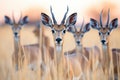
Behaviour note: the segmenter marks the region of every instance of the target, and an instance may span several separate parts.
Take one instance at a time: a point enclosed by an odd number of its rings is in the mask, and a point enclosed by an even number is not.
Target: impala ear
[[[13,23],[11,19],[9,18],[11,17],[5,16],[4,15],[5,23],[8,24],[12,25]]]
[[[97,20],[96,20],[92,18],[90,18],[90,26],[95,29],[99,30],[100,28],[98,23]]]
[[[75,28],[74,27],[76,26],[72,26],[68,27],[67,31],[73,33],[75,33]]]
[[[110,23],[110,27],[109,25],[110,30],[114,29],[118,27],[118,18],[113,19]]]
[[[90,23],[88,23],[84,26],[83,31],[84,33],[90,31]]]
[[[66,25],[67,27],[74,26],[77,20],[77,13],[74,13],[70,15],[66,21]]]
[[[52,21],[50,17],[46,14],[45,13],[41,13],[41,19],[42,23],[46,26],[52,27]]]
[[[29,21],[28,16],[25,16],[21,21],[20,19],[20,24],[23,25],[28,23]]]

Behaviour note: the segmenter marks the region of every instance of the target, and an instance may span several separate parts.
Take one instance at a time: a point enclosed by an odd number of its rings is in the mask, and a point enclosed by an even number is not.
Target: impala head
[[[88,23],[84,26],[84,19],[80,28],[79,30],[76,28],[76,26],[69,27],[68,31],[71,32],[74,35],[74,38],[77,46],[79,46],[82,45],[81,41],[82,42],[82,38],[83,38],[84,34],[90,30],[90,24]],[[83,27],[84,26],[84,27]]]
[[[109,24],[110,18],[110,10],[108,10],[108,16],[107,21],[105,25],[103,25],[102,20],[102,12],[104,11],[101,11],[100,16],[100,22],[99,22],[96,20],[92,18],[90,20],[91,27],[97,29],[99,32],[100,39],[102,43],[102,45],[106,45],[104,44],[108,43],[108,37],[113,29],[117,28],[118,24],[118,18],[115,18],[112,20],[111,21]]]
[[[54,15],[52,11],[52,9],[50,6],[50,10],[52,15],[53,23],[52,22],[51,18],[46,14],[45,13],[41,13],[42,19],[42,23],[45,25],[50,27],[53,35],[54,37],[55,45],[59,45],[58,46],[63,44],[63,39],[65,32],[66,34],[66,30],[67,30],[69,26],[72,26],[76,23],[77,13],[74,13],[70,15],[66,21],[66,24],[65,21],[66,17],[69,9],[68,8],[67,6],[67,10],[64,16],[62,22],[61,20],[61,24],[57,24],[57,20],[56,22]]]
[[[28,23],[28,16],[26,16],[22,18],[22,14],[20,17],[19,21],[16,23],[13,15],[12,14],[13,22],[11,18],[10,20],[10,17],[6,16],[4,17],[5,19],[5,23],[11,25],[12,30],[15,38],[19,37],[20,33],[20,31],[23,25]]]

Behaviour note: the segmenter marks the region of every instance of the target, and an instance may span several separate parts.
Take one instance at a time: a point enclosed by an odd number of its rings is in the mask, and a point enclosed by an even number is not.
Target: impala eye
[[[83,37],[83,34],[80,36]]]
[[[73,36],[76,37],[76,35]]]
[[[53,35],[55,32],[53,29],[52,31]]]
[[[66,32],[66,30],[63,30],[64,35]]]
[[[110,35],[110,32],[108,32],[107,35]]]
[[[100,35],[101,35],[100,31],[99,34]]]

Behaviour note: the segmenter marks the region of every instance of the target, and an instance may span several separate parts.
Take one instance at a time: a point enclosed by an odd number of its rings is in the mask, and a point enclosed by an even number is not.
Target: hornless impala
[[[63,39],[67,29],[71,26],[72,26],[76,23],[77,13],[74,13],[69,16],[65,24],[65,20],[68,12],[68,8],[67,6],[67,11],[64,16],[63,20],[62,20],[60,25],[56,23],[58,22],[56,21],[54,15],[52,11],[52,7],[50,7],[50,10],[52,15],[53,23],[52,22],[51,18],[46,14],[45,13],[41,13],[41,15],[42,19],[41,17],[42,22],[45,26],[49,26],[51,28],[54,39],[55,49],[56,53],[55,51],[56,54],[54,54],[55,57],[54,58],[57,63],[57,71],[58,77],[57,75],[58,80],[63,80],[63,76],[65,76],[63,72],[64,72],[66,71],[63,71],[63,67],[64,69],[66,64],[64,64],[64,60],[65,61],[67,62],[65,58],[67,57],[64,56],[63,49]],[[78,62],[73,63],[75,64],[77,68],[75,69],[78,69],[79,72],[80,65],[77,64],[80,62],[76,63]]]
[[[105,65],[103,66],[105,69],[109,69],[110,63],[110,59],[109,44],[109,39],[110,33],[111,33],[113,29],[117,28],[118,24],[118,18],[116,18],[112,20],[110,21],[112,22],[109,22],[110,18],[110,10],[108,10],[108,16],[107,21],[105,25],[103,25],[102,20],[102,12],[104,11],[101,11],[100,16],[100,22],[99,22],[96,20],[92,18],[90,20],[91,27],[97,29],[99,32],[100,39],[102,44],[103,54],[103,64],[104,62],[106,63],[102,65]],[[108,70],[105,71],[108,72]]]
[[[30,57],[30,63],[34,62],[38,59],[40,58],[38,58],[39,54],[38,56],[39,51],[39,47],[35,45],[28,45],[24,46],[25,49],[24,48],[24,50],[23,49],[23,45],[22,47],[20,43],[20,39],[21,35],[20,37],[20,32],[23,26],[28,23],[28,16],[26,16],[22,18],[22,13],[18,22],[19,23],[16,23],[13,15],[12,14],[13,21],[7,16],[3,17],[5,18],[5,23],[10,25],[11,26],[14,37],[14,52],[12,56],[13,62],[14,66],[15,65],[17,71],[22,65],[23,64],[21,64],[23,59],[24,59],[26,54],[25,53],[24,55],[24,51],[25,50],[25,52],[28,53],[27,55],[31,56]],[[34,68],[32,66],[29,67]]]

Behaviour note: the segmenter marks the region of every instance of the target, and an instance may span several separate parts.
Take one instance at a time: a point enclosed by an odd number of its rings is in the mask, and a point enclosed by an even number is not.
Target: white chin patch
[[[57,51],[61,51],[62,50],[61,46],[58,46],[57,44],[56,49]]]

